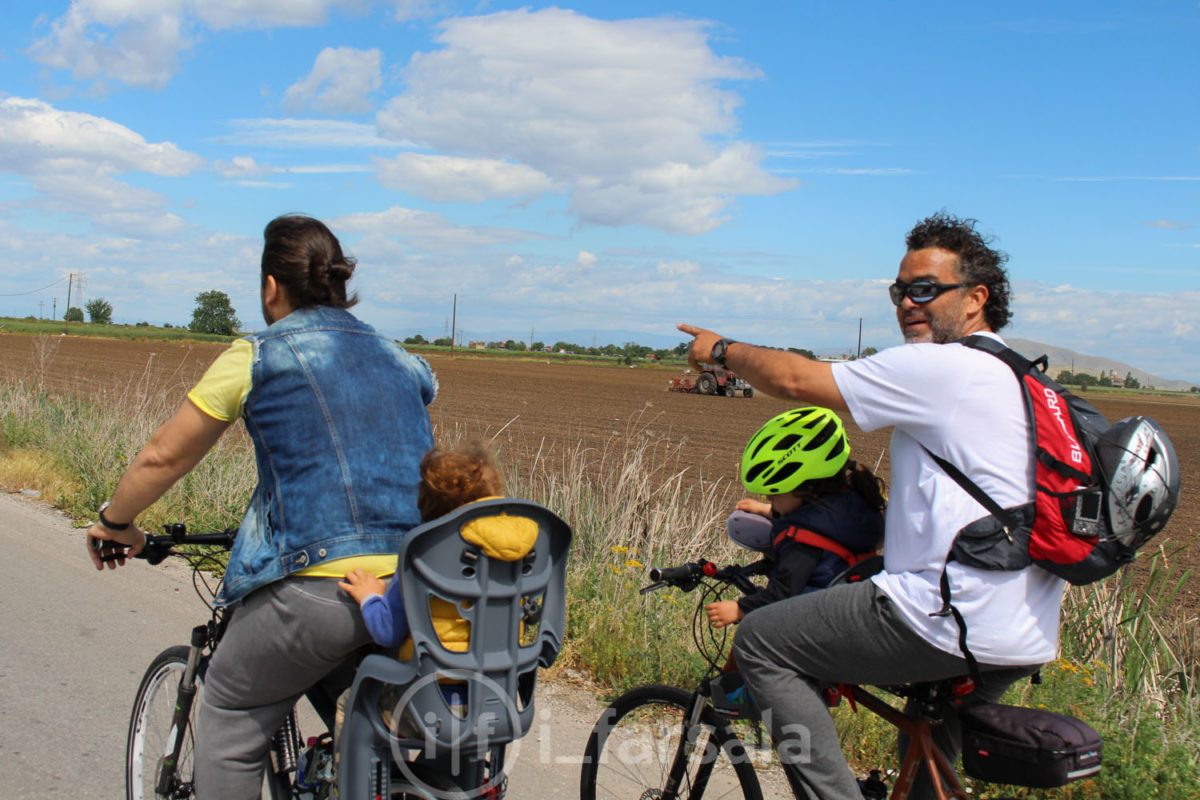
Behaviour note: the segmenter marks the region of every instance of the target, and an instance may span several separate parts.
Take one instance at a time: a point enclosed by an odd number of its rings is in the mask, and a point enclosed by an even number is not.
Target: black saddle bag
[[[977,703],[963,707],[959,713],[962,729],[964,771],[972,777],[983,781],[1041,788],[1054,787],[1096,775],[1101,767],[1101,738],[1093,728],[1078,719],[1044,710],[988,703]]]

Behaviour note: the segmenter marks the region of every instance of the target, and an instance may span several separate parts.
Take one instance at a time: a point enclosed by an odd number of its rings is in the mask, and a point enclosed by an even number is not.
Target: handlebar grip
[[[657,568],[652,568],[649,573],[650,580],[657,582],[661,581],[670,582],[686,580],[703,576],[703,565],[696,563],[690,563],[679,567]]]

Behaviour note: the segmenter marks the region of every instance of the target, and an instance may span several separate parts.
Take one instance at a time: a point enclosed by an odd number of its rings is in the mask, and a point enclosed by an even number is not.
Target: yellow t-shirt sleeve
[[[202,412],[219,421],[232,422],[240,417],[243,405],[252,385],[253,346],[247,339],[234,340],[231,346],[214,361],[196,385],[187,396]]]

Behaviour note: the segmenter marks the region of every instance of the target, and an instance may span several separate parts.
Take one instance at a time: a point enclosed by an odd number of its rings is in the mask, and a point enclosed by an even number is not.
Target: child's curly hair
[[[435,519],[461,506],[488,496],[498,496],[503,494],[503,481],[489,453],[480,443],[473,443],[456,450],[433,448],[423,456],[420,465],[422,481],[418,490],[418,506],[423,522]]]

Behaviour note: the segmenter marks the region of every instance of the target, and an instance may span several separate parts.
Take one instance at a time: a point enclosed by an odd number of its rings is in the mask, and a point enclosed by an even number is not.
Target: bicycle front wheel
[[[619,698],[605,710],[589,738],[581,773],[580,800],[660,800],[664,797],[670,771],[685,744],[685,726],[693,697],[691,693],[675,687],[652,685],[632,690]],[[689,755],[675,796],[688,800],[734,798],[761,800],[762,796],[758,781],[744,745],[725,722],[720,721],[709,706],[702,713],[700,723],[692,732],[694,748]]]
[[[147,670],[138,689],[131,717],[127,741],[126,758],[126,800],[153,800],[157,797],[156,788],[160,762],[172,749],[172,721],[178,693],[179,682],[186,666],[189,650],[185,645],[166,649],[156,658]],[[173,800],[184,800],[194,795],[193,770],[194,730],[196,703],[193,704],[187,727],[182,733],[182,744],[167,797]]]

